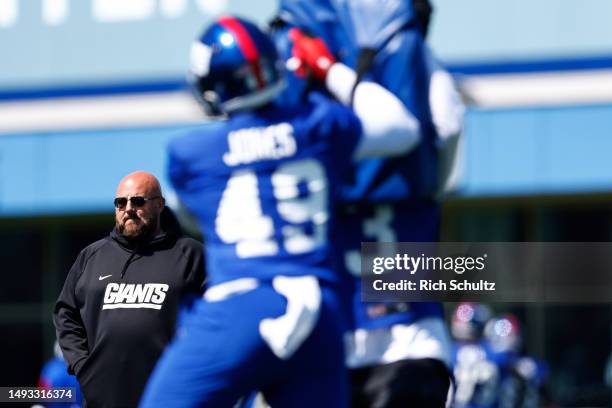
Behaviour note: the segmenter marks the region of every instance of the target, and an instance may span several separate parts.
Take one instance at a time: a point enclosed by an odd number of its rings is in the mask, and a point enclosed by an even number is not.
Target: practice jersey
[[[360,242],[434,242],[438,240],[439,206],[431,197],[437,188],[438,172],[436,134],[429,107],[429,89],[430,71],[428,61],[430,57],[420,31],[416,29],[416,21],[410,1],[385,2],[385,12],[373,12],[368,7],[380,7],[373,2],[322,0],[282,0],[279,16],[290,25],[295,25],[323,38],[333,52],[341,61],[359,70],[360,49],[373,49],[371,64],[364,74],[364,78],[378,83],[394,93],[419,121],[421,130],[421,140],[414,150],[405,155],[389,158],[364,159],[357,161],[342,183],[341,200],[345,207],[339,210],[337,250],[342,261],[341,268],[356,278],[346,283],[351,293],[353,327],[368,329],[387,327],[397,323],[410,324],[424,317],[444,317],[440,303],[425,302],[417,303],[365,303],[361,301],[361,282],[359,278]],[[275,41],[286,58],[291,50],[284,41],[282,30],[276,30]],[[302,91],[304,85],[294,78],[290,84],[293,88],[289,93],[293,95]]]
[[[196,128],[173,140],[169,147],[169,175],[181,201],[187,206],[198,220],[206,241],[208,282],[212,285],[239,278],[249,277],[271,281],[274,276],[313,275],[324,281],[337,282],[339,278],[335,269],[330,243],[333,235],[332,206],[337,197],[336,187],[343,171],[349,167],[353,153],[361,135],[361,123],[351,110],[315,92],[304,105],[287,108],[274,108],[233,115],[227,120]]]
[[[375,14],[367,7],[380,7],[375,3],[365,2],[282,0],[279,15],[291,25],[295,25],[323,38],[340,61],[359,71],[360,50],[367,48],[373,51],[371,65],[365,72],[363,78],[378,83],[396,95],[408,109],[419,121],[421,128],[421,141],[415,149],[406,155],[390,158],[380,158],[360,160],[349,178],[342,184],[342,199],[346,202],[388,202],[431,198],[438,186],[436,134],[432,121],[429,105],[429,86],[430,74],[427,63],[428,54],[422,35],[416,28],[416,21],[410,1],[397,1],[386,4],[384,14],[377,8]],[[287,47],[283,47],[282,32],[274,38],[286,57]],[[293,89],[287,92],[294,95],[304,86],[293,80]]]
[[[436,135],[431,119],[428,101],[429,78],[425,63],[424,44],[419,32],[415,30],[407,30],[396,35],[384,49],[380,50],[374,58],[373,65],[366,78],[382,85],[396,95],[419,121],[421,128],[421,141],[409,154],[392,158],[359,160],[353,175],[343,186],[342,195],[345,202],[382,202],[429,199],[437,189],[437,158]]]
[[[338,215],[339,234],[338,247],[341,251],[344,271],[353,277],[349,285],[352,285],[352,320],[353,328],[372,329],[383,327],[389,327],[394,324],[409,324],[426,317],[443,318],[443,310],[441,304],[436,302],[412,302],[398,303],[362,302],[361,297],[361,267],[360,242],[437,242],[439,219],[439,207],[434,203],[405,203],[374,204],[368,205],[362,203],[358,206],[343,206]]]

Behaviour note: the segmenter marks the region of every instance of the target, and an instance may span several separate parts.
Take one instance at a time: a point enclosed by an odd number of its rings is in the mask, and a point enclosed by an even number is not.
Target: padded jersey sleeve
[[[426,48],[426,54],[427,68],[430,76],[429,99],[430,108],[433,122],[436,128],[439,139],[442,143],[453,137],[457,136],[462,132],[465,109],[461,96],[450,73],[442,66],[432,53],[430,49]]]
[[[373,82],[366,81],[358,84],[355,89],[353,104],[353,109],[362,124],[362,137],[354,155],[355,159],[401,155],[410,151],[419,143],[421,136],[419,123],[415,116],[409,111],[395,95],[380,85]],[[335,63],[330,69],[326,79],[326,85],[330,92],[344,105],[349,106],[351,94],[356,78],[355,72],[344,64]]]

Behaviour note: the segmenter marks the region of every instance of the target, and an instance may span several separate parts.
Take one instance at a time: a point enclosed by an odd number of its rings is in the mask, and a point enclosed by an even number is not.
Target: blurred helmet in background
[[[282,90],[284,86],[281,63],[272,40],[254,24],[240,18],[228,16],[218,19],[208,27],[202,35],[192,44],[190,68],[188,78],[197,99],[202,105],[207,115],[213,116],[257,108],[270,103]]]
[[[453,314],[451,325],[451,333],[455,339],[463,341],[477,341],[481,339],[483,335],[483,331],[487,322],[493,315],[492,311],[487,305],[469,302],[465,302],[458,305]]]
[[[521,332],[519,320],[513,314],[507,314],[492,319],[486,324],[484,334],[486,340],[495,352],[518,352],[521,345]]]

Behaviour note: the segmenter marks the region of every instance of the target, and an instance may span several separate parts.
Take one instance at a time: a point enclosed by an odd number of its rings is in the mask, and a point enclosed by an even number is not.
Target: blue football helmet
[[[454,338],[461,341],[479,341],[482,337],[485,326],[488,320],[492,318],[493,314],[490,308],[484,304],[469,302],[463,302],[457,306],[453,315],[451,326],[451,332]]]
[[[506,314],[499,317],[493,318],[485,325],[484,336],[493,350],[496,352],[518,352],[521,346],[522,342],[520,322],[517,317],[511,314]]]
[[[207,114],[213,116],[256,108],[271,102],[284,88],[282,64],[272,40],[252,23],[240,18],[232,17],[222,17],[209,26],[201,36],[191,46],[191,63],[188,78],[197,99],[202,105]]]

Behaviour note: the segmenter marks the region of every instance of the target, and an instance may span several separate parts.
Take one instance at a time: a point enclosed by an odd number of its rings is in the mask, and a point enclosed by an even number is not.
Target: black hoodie
[[[188,295],[201,294],[204,280],[203,246],[198,241],[182,236],[174,215],[166,207],[161,215],[162,234],[144,242],[131,242],[114,229],[109,236],[94,243],[82,250],[68,274],[65,284],[55,306],[54,321],[59,342],[72,374],[76,374],[88,407],[136,407],[149,375],[162,351],[173,335],[179,305]]]

